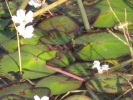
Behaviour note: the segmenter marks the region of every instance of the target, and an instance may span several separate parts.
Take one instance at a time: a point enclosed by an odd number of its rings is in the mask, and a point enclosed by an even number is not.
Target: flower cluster
[[[100,67],[100,62],[96,60],[93,62],[93,64],[92,68],[94,69],[95,67],[97,69],[99,74],[102,74],[104,70],[105,71],[108,71],[110,69],[109,66],[110,65],[105,64],[101,66]]]
[[[34,12],[30,11],[26,13],[25,12],[24,10],[20,9],[18,11],[17,9],[16,15],[12,16],[12,19],[14,23],[18,24],[20,25],[16,27],[18,32],[19,32],[19,35],[24,37],[25,38],[29,38],[33,37],[34,34],[33,33],[34,30],[33,25],[28,25],[27,27],[27,24],[32,22],[33,20],[33,13]],[[38,2],[38,0],[30,0],[29,3],[29,5],[36,7],[34,8],[41,6],[41,3]],[[45,2],[44,6],[48,5],[46,3]]]
[[[33,18],[33,12],[31,11],[27,12],[27,14],[25,14],[25,11],[21,9],[19,11],[18,9],[15,17],[15,15],[13,16],[12,17],[13,22],[19,24],[19,26],[17,26],[17,30],[19,33],[19,35],[23,36],[25,38],[30,38],[34,35],[31,33],[35,30],[34,29],[32,25],[30,25],[26,27],[25,28],[26,24],[27,24],[31,22],[32,22]]]
[[[49,100],[49,97],[47,96],[43,96],[42,98],[38,98],[40,97],[36,95],[34,97],[35,100]]]
[[[36,8],[42,6],[42,4],[41,0],[30,0],[29,3],[29,5],[34,6]],[[44,7],[48,6],[47,2],[46,4],[45,2],[43,6]]]

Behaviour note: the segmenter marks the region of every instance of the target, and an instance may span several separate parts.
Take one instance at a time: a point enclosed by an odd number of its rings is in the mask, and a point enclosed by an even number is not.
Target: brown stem
[[[62,70],[58,68],[52,67],[54,66],[46,65],[45,66],[45,67],[53,70],[66,75],[78,80],[83,82],[84,80],[85,82],[85,79],[75,75],[68,72]]]

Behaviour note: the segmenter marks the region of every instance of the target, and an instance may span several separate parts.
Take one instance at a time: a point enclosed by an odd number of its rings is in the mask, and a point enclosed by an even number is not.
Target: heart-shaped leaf
[[[82,44],[91,43],[89,44],[88,44],[82,47],[82,49],[76,54],[76,58],[84,60],[88,60],[103,59],[113,58],[117,58],[123,55],[130,53],[129,47],[120,40],[126,41],[124,36],[120,34],[115,34],[115,36],[114,36],[110,33],[103,32],[103,33],[89,35],[85,35],[80,37],[75,40],[75,44]],[[120,38],[121,40],[117,39]],[[116,36],[118,37],[115,37]]]
[[[90,70],[88,69],[93,66],[91,65],[93,64],[87,63],[77,63],[73,64],[67,67],[70,67],[66,69],[69,71],[69,72],[74,74],[78,76],[83,76],[81,77],[85,76],[88,76],[92,74]]]
[[[131,81],[133,80],[132,75],[120,73],[114,73],[108,74],[108,75],[104,73],[105,74],[97,75],[93,77],[87,82],[86,83],[87,87],[92,89],[96,91],[110,93],[114,93],[123,92],[131,88],[131,87],[127,80]]]
[[[72,96],[71,96],[65,99],[66,100],[93,100],[91,98],[84,95],[74,95]]]
[[[81,82],[77,80],[75,80],[69,77],[59,74],[60,75],[53,75],[45,78],[39,81],[36,85],[36,87],[47,87],[51,90],[51,94],[54,95],[61,94],[72,90],[76,89],[80,87],[82,82]]]
[[[70,33],[74,31],[78,28],[78,25],[69,18],[66,16],[58,16],[50,18],[46,20],[45,20],[38,25],[39,28],[43,30],[48,31],[57,30],[59,32]]]
[[[118,21],[110,9],[109,5],[107,1],[108,0],[102,0],[102,1],[96,4],[95,7],[100,9],[101,11],[101,12],[99,16],[95,22],[94,23],[94,27],[113,27]],[[114,0],[109,0],[111,6],[115,14],[118,18],[120,21],[124,21],[125,19],[125,9],[126,7],[126,12],[127,16],[126,20],[131,21],[133,20],[133,16],[132,18],[133,12],[132,7],[128,4],[131,4],[127,2],[130,0],[124,0],[126,1],[122,0],[119,0],[119,2],[114,2]]]
[[[56,53],[56,57],[51,59],[47,61],[47,64],[58,67],[65,67],[71,64],[75,61],[75,59],[72,54],[72,53],[65,51],[60,51]]]

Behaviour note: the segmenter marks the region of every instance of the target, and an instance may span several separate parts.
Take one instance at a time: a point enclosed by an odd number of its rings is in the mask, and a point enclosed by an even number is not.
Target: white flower
[[[100,62],[96,60],[92,63],[94,64],[92,68],[100,68],[101,66],[100,67]]]
[[[96,60],[92,63],[95,64],[91,67],[94,68],[92,69],[97,68],[99,74],[102,74],[104,70],[105,71],[107,71],[111,68],[108,67],[110,66],[106,64],[102,65],[102,67],[100,66],[100,62]]]
[[[32,22],[33,18],[33,13],[34,12],[30,11],[26,14],[25,15],[25,11],[21,9],[19,11],[18,9],[15,17],[15,15],[13,16],[12,17],[13,22],[16,23],[22,24],[26,25],[27,23]]]
[[[29,3],[29,5],[34,6],[36,8],[41,6],[41,3],[37,0],[30,0]]]
[[[47,96],[43,96],[42,98],[38,98],[40,97],[36,95],[34,97],[35,100],[49,100],[49,97]]]
[[[91,67],[94,68],[92,69],[97,68],[99,74],[102,74],[103,72],[102,67],[101,69],[100,62],[96,60],[92,63],[95,64]]]
[[[34,30],[33,26],[32,25],[28,26],[27,25],[26,29],[24,24],[20,24],[17,28],[17,32],[18,31],[20,36],[23,36],[25,38],[30,38],[35,34],[32,34]]]
[[[110,65],[105,64],[103,65],[102,66],[102,70],[108,71],[110,69],[109,66]]]

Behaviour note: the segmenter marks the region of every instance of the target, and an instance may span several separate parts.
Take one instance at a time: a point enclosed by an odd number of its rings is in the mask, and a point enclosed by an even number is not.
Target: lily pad
[[[1,41],[3,42],[2,45],[4,49],[10,53],[16,51],[18,46],[17,43],[17,39],[15,35],[16,35],[14,30],[13,29],[9,29],[6,31],[2,31],[2,33],[0,37],[2,38]],[[34,45],[38,44],[40,37],[45,35],[46,33],[40,30],[36,29],[35,29],[33,34],[35,35],[31,38],[29,38],[23,39],[25,38],[21,37],[20,42],[21,45],[27,44]],[[4,36],[5,35],[7,36]]]
[[[132,76],[128,74],[118,73],[110,73],[112,74],[104,75],[106,74],[97,75],[93,77],[87,82],[86,83],[87,87],[99,92],[110,93],[116,93],[123,92],[131,88],[131,87],[127,80],[131,81],[133,80]]]
[[[47,61],[47,64],[58,67],[65,67],[73,63],[74,63],[75,59],[71,53],[66,51],[61,51],[63,52],[60,51],[56,53],[56,57],[51,59]]]
[[[17,50],[18,46],[17,44],[17,40],[16,37],[15,37],[11,39],[3,43],[2,42],[2,47],[9,53],[11,53]]]
[[[84,95],[74,95],[72,96],[71,96],[63,100],[93,100],[91,98]]]
[[[41,42],[54,45],[60,45],[65,44],[71,41],[71,37],[67,34],[63,32],[53,32],[51,33],[50,34],[50,35],[45,36],[41,38]]]
[[[0,19],[0,28],[2,29],[6,28],[4,27],[7,26],[11,19]]]
[[[0,42],[1,44],[5,42],[6,42],[12,38],[16,35],[15,33],[15,29],[13,28],[7,28],[9,29],[1,30],[0,31],[0,39],[1,37]]]
[[[38,26],[39,28],[48,32],[53,30],[57,30],[59,32],[70,33],[74,31],[78,28],[78,25],[76,23],[66,16],[56,16],[51,18],[50,18],[41,22]]]
[[[66,69],[69,71],[69,72],[78,76],[88,76],[92,74],[90,70],[88,69],[92,67],[92,64],[88,63],[76,63],[74,64],[73,64],[67,67],[70,67]]]
[[[79,25],[82,23],[83,26],[83,22],[81,14],[79,9],[76,3],[76,0],[75,2],[71,1],[67,1],[72,3],[64,4],[66,3],[63,4],[64,8],[64,9],[61,10],[61,12],[70,18],[77,23],[81,23]],[[100,12],[100,9],[99,8],[91,7],[84,5],[85,12],[86,12],[89,23],[91,23],[96,19]]]
[[[80,51],[76,53],[76,58],[84,60],[89,60],[102,59],[117,58],[123,55],[130,53],[129,47],[117,38],[118,37],[122,39],[124,41],[126,41],[124,36],[120,34],[115,34],[117,37],[114,36],[110,33],[103,32],[103,33],[89,35],[85,35],[76,39],[75,42],[75,44],[88,44],[87,45],[83,46]],[[86,43],[91,43],[89,44]]]
[[[10,94],[19,94],[25,90],[25,89],[29,89],[32,88],[32,85],[28,83],[23,83],[19,82],[17,83],[11,84],[0,88],[0,97]]]
[[[48,46],[47,46],[43,44],[39,44],[35,45],[25,45],[21,46],[21,51],[24,52],[32,54],[36,56],[38,56],[46,51],[50,51],[49,50]]]
[[[0,99],[3,100],[8,100],[10,97],[10,100],[17,100],[19,99],[14,99],[16,98],[20,98],[19,100],[21,100],[22,97],[23,99],[24,100],[24,98],[28,98],[29,99],[34,98],[35,95],[38,95],[40,97],[45,96],[43,95],[48,96],[50,95],[50,89],[44,87],[40,87],[34,88],[33,87],[31,84],[24,82],[16,82],[18,83],[13,83],[9,85],[5,86],[1,88],[0,89],[0,94],[1,92],[0,97]]]
[[[102,27],[107,28],[107,27],[109,28],[114,26],[118,21],[112,12],[109,7],[109,5],[107,1],[108,0],[102,0],[102,1],[96,4],[95,7],[100,9],[101,11],[101,12],[96,21],[95,21],[93,26],[96,27]],[[114,12],[120,21],[124,21],[125,19],[125,8],[126,10],[127,16],[126,20],[131,21],[133,21],[133,16],[132,18],[133,13],[133,9],[128,5],[130,4],[125,3],[129,0],[123,1],[125,0],[119,0],[119,2],[114,2],[114,0],[109,0],[111,6]]]
[[[55,72],[44,67],[45,63],[46,65],[46,60],[44,59],[42,58],[45,57],[47,58],[47,60],[53,58],[51,57],[55,57],[55,53],[57,53],[52,51],[50,52],[41,53],[41,57],[34,55],[31,53],[21,52],[22,65],[23,73],[22,78],[25,79],[33,79],[46,76],[51,74]],[[7,73],[12,72],[16,73],[19,72],[19,66],[18,51],[15,52],[10,54],[9,54],[5,56],[1,59],[0,68],[0,72],[3,74],[9,74]],[[8,64],[7,62],[8,60]]]
[[[1,13],[0,11],[0,17],[5,18],[9,18],[10,16],[10,14],[6,4],[7,3],[3,1],[3,2],[0,3],[0,9]],[[8,1],[8,4],[10,8],[11,13],[14,14],[17,9],[19,6],[16,1]]]
[[[21,36],[20,43],[21,45],[28,44],[33,45],[37,45],[35,44],[39,43],[40,36],[41,37],[46,35],[47,34],[43,31],[38,29],[35,29],[33,33],[35,35],[31,38],[26,38],[26,39],[22,37]]]
[[[75,80],[69,77],[59,74],[60,75],[53,75],[45,78],[39,81],[36,85],[36,87],[48,87],[51,91],[51,95],[55,95],[64,93],[70,91],[71,91],[80,87],[82,83],[83,82],[81,82],[77,80]]]

